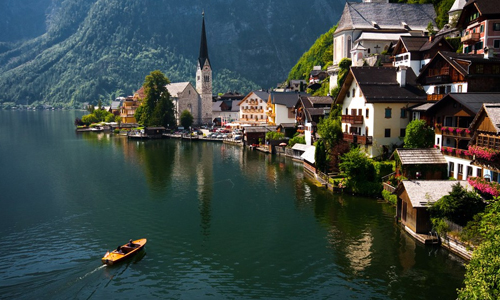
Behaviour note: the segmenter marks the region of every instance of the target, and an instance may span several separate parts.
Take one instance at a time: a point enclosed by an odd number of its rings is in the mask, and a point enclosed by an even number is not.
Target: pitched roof
[[[215,112],[220,112],[221,110],[221,105],[223,101],[214,101],[216,102],[212,102],[212,111]]]
[[[435,23],[436,14],[432,4],[413,4],[391,3],[361,3],[347,2],[344,8],[342,15],[335,33],[347,30],[356,29],[379,30],[388,30],[404,32],[411,30],[418,30],[425,31],[429,22]]]
[[[483,114],[486,114],[489,118],[491,123],[494,127],[496,131],[497,134],[500,133],[500,104],[498,103],[483,103],[482,107],[476,115],[471,123],[470,128],[474,128],[477,121],[481,119]]]
[[[471,54],[459,53],[447,51],[439,51],[432,59],[429,63],[424,66],[421,71],[417,78],[419,80],[424,77],[426,77],[426,69],[434,67],[434,62],[440,59],[443,59],[447,62],[461,74],[464,76],[470,77],[474,76],[479,77],[489,76],[487,77],[499,76],[494,74],[481,74],[477,73],[475,74],[470,72],[470,65],[475,64],[500,64],[500,58],[484,58],[484,54]]]
[[[256,91],[252,91],[245,96],[242,100],[238,102],[238,105],[240,105],[248,98],[253,94],[254,94],[259,98],[266,101],[268,100],[269,94],[267,91],[258,90]]]
[[[302,159],[312,164],[316,163],[315,162],[315,146],[311,146],[313,145],[309,146],[308,147],[305,151],[301,156]]]
[[[431,111],[439,107],[443,104],[451,99],[458,102],[469,110],[475,115],[479,112],[483,105],[483,103],[489,103],[493,104],[496,103],[500,103],[500,93],[449,93],[439,101],[432,106]]]
[[[248,133],[250,132],[255,133],[263,133],[271,131],[276,131],[276,128],[272,127],[256,126],[246,126],[248,127],[244,127],[244,131]]]
[[[397,154],[402,165],[430,164],[448,164],[442,153],[438,149],[432,148],[426,148],[424,149],[396,149]]]
[[[406,69],[406,85],[402,88],[397,80],[397,67],[351,67],[344,83],[335,101],[337,103],[341,103],[346,95],[353,80],[355,80],[359,86],[365,99],[368,103],[407,102],[426,102],[427,96],[422,87],[415,81],[416,76],[411,68]]]
[[[404,188],[406,191],[411,202],[413,207],[427,207],[428,205],[437,201],[444,196],[448,195],[452,191],[453,185],[459,184],[467,190],[472,191],[473,188],[469,185],[467,181],[434,180],[420,180],[416,181],[412,180],[404,180],[398,185],[397,191],[400,191]]]
[[[177,83],[171,83],[166,85],[166,87],[169,93],[172,97],[178,97],[178,94],[183,92],[186,88],[186,87],[192,83],[188,82],[179,82]]]
[[[296,103],[299,96],[300,95],[304,93],[288,92],[271,92],[271,103],[284,105],[288,108],[289,108],[293,107]]]
[[[332,104],[334,99],[330,96],[309,96],[307,97],[314,107],[314,105],[323,105],[327,104],[330,105]]]

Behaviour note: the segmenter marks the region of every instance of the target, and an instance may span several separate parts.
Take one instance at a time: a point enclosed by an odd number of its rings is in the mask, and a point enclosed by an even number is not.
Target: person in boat
[[[134,247],[137,245],[133,243],[132,239],[130,239],[127,245],[129,247]]]
[[[116,250],[117,253],[122,254],[123,254],[122,247],[120,246],[118,246]]]

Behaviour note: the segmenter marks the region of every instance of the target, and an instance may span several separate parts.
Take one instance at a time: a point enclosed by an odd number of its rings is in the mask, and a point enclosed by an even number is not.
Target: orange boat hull
[[[124,251],[124,253],[119,253],[115,250],[111,252],[106,253],[106,254],[102,259],[102,263],[108,265],[113,265],[122,261],[134,255],[142,249],[143,249],[147,241],[147,239],[140,239],[132,241],[134,242],[132,243],[138,246],[133,247],[128,247],[127,244],[121,246]]]

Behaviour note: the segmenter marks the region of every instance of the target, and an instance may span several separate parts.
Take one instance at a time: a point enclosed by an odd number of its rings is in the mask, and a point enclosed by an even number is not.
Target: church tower
[[[201,39],[200,47],[200,51],[198,60],[196,76],[196,89],[200,96],[199,115],[200,119],[196,121],[202,124],[212,124],[212,70],[208,54],[207,40],[206,36],[204,14],[203,12]]]

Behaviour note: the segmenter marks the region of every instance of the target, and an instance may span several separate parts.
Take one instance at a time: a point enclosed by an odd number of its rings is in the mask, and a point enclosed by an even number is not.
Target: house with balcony
[[[481,54],[488,53],[491,57],[500,55],[500,6],[497,1],[487,0],[469,0],[464,6],[461,14],[457,22],[457,27],[463,31],[461,41],[464,45],[463,49],[463,53]]]
[[[473,155],[469,150],[469,146],[474,138],[475,132],[471,125],[479,112],[483,106],[483,103],[500,103],[500,93],[450,93],[439,101],[431,105],[420,115],[416,119],[425,119],[428,125],[434,128],[435,132],[435,147],[440,149],[448,163],[448,176],[453,177],[459,180],[464,180],[473,176],[481,176],[482,172],[482,168],[473,164]],[[423,110],[418,107],[411,109],[412,113],[414,109]],[[420,106],[429,105],[428,103]]]
[[[392,54],[394,59],[393,64],[396,67],[402,66],[411,67],[415,74],[420,74],[421,69],[436,55],[438,51],[456,51],[447,41],[444,36],[437,37],[431,36],[428,37],[424,36],[401,36],[394,48]]]
[[[492,185],[493,190],[496,190],[498,196],[500,189],[498,184],[500,180],[500,99],[493,103],[484,103],[472,122],[469,129],[474,132],[474,134],[469,144],[469,152],[472,157],[472,165],[480,170],[472,176],[484,179],[484,184]]]
[[[142,87],[137,91],[135,92],[133,96],[129,96],[125,98],[121,107],[120,110],[121,124],[135,124],[138,122],[135,118],[135,112],[142,102],[145,97],[144,91],[144,87]]]
[[[221,126],[225,125],[232,122],[238,122],[239,120],[240,109],[238,105],[239,101],[235,100],[218,100],[212,103],[212,116],[214,117],[215,123]]]
[[[294,107],[297,102],[297,99],[304,93],[294,92],[271,92],[269,94],[266,109],[267,120],[269,125],[278,125],[282,123],[295,123],[295,111]]]
[[[361,146],[370,157],[376,157],[387,153],[396,146],[401,144],[410,118],[407,113],[408,108],[417,104],[426,102],[426,95],[422,87],[415,82],[416,76],[411,68],[402,67],[398,68],[392,67],[351,67],[343,85],[334,103],[342,106],[342,127],[344,134],[344,140]]]
[[[260,90],[262,91],[252,91],[239,102],[238,105],[240,107],[239,116],[239,123],[242,125],[246,124],[253,126],[259,126],[267,124],[267,104],[269,97],[269,92]]]
[[[328,117],[333,103],[333,98],[329,96],[317,96],[301,95],[296,102],[295,106],[294,106],[296,122],[299,132],[303,132],[306,140],[306,145],[312,145],[315,140],[315,135],[317,131],[317,125],[320,121],[321,118]]]
[[[361,3],[349,2],[346,3],[333,38],[333,65],[327,69],[330,79],[330,90],[336,87],[339,69],[338,64],[344,58],[351,58],[354,66],[363,65],[365,59],[376,58],[372,61],[377,62],[376,56],[379,56],[397,42],[401,36],[423,36],[427,35],[427,27],[429,23],[435,24],[436,13],[432,4],[415,4],[389,3],[389,1],[375,1],[365,0]]]
[[[439,100],[449,93],[488,92],[500,92],[500,58],[491,58],[482,54],[478,55],[468,54],[461,54],[453,52],[439,51],[423,69],[417,78],[417,82],[422,85],[428,96],[428,100]]]

